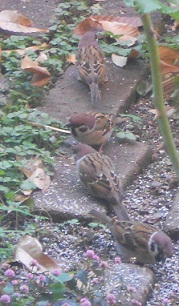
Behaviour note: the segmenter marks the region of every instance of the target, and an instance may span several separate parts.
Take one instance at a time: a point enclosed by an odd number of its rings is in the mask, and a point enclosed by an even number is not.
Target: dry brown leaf
[[[119,23],[114,21],[115,22],[107,21],[101,21],[101,24],[103,28],[105,31],[109,31],[116,35],[123,35],[115,40],[119,41],[121,40],[126,41],[130,41],[130,45],[134,44],[136,41],[139,34],[139,32],[138,28],[135,27],[130,25],[126,24]]]
[[[169,47],[163,46],[159,46],[160,62],[162,72],[163,82],[163,90],[165,99],[168,100],[171,98],[171,95],[174,91],[175,90],[173,78],[179,75],[179,51]]]
[[[50,183],[50,177],[45,173],[42,160],[37,158],[35,158],[29,161],[26,161],[26,165],[24,167],[20,167],[21,172],[23,172],[29,180],[30,181],[34,183],[39,189],[45,190],[49,187]],[[18,156],[16,156],[17,160],[23,160]]]
[[[127,26],[125,25],[131,26],[130,30],[130,32],[128,27],[128,32],[126,33],[118,33],[121,34],[126,34],[130,35],[134,33],[137,35],[137,30],[135,29],[143,25],[140,18],[138,17],[116,17],[104,15],[95,15],[87,18],[77,25],[77,26],[74,31],[74,34],[81,36],[82,35],[86,32],[92,30],[97,30],[101,31],[102,30],[107,30],[103,27],[106,22],[105,28],[113,33],[112,26],[110,28],[109,24],[116,24],[115,27],[120,26],[118,27]]]
[[[16,11],[6,10],[4,10],[0,12],[0,22],[2,21],[7,22],[19,24],[27,27],[31,27],[32,25],[32,21],[30,20],[26,17],[20,14]]]
[[[22,203],[28,199],[29,199],[30,194],[26,195],[22,194],[16,194],[15,199],[13,199],[17,202],[22,202]]]
[[[71,55],[67,55],[66,58],[67,62],[69,62],[75,64],[76,59],[75,54],[69,54]]]
[[[159,53],[161,62],[162,72],[164,75],[165,73],[165,67],[169,66],[173,67],[172,66],[179,69],[179,50],[176,50],[172,48],[164,46],[159,46]]]
[[[21,237],[18,242],[16,248],[15,256],[15,260],[22,262],[27,268],[32,269],[31,262],[35,259],[38,263],[38,270],[35,272],[41,273],[45,271],[52,271],[55,269],[59,269],[59,267],[57,263],[51,258],[47,255],[43,253],[42,249],[42,245],[40,243],[37,239],[27,235],[22,237]]]
[[[30,57],[27,54],[21,61],[21,68],[24,70],[26,70],[34,74],[32,78],[31,84],[38,87],[42,87],[46,85],[50,80],[50,74],[46,68],[44,67],[39,66],[37,61],[32,61]]]
[[[10,22],[0,21],[0,32],[2,32],[2,34],[9,35],[20,35],[38,33],[48,33],[49,31],[48,29],[44,29],[38,28],[27,27],[22,25]]]
[[[179,27],[179,21],[175,21],[173,26],[172,29],[174,31],[176,31]]]
[[[27,51],[32,50],[30,51],[44,50],[49,48],[49,44],[43,43],[43,44],[36,46],[31,46],[24,49],[8,50],[1,50],[1,54],[2,52],[5,53],[9,54],[13,51],[17,52],[19,55],[23,55],[27,53]]]

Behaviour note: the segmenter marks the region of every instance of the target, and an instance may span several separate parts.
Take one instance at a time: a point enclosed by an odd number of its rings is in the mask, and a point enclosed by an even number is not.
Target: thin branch
[[[155,107],[157,111],[157,118],[159,125],[160,130],[163,137],[165,148],[172,162],[175,172],[179,177],[179,156],[172,136],[172,132],[169,123],[166,112],[166,108],[163,99],[162,78],[160,66],[160,60],[157,43],[155,38],[155,34],[152,26],[151,19],[149,14],[144,14],[142,17],[143,24],[146,37],[147,40],[150,59],[152,77],[153,91],[153,99]]]

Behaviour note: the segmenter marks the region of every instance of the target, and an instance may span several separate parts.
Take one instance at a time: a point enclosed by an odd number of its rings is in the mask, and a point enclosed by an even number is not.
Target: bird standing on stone
[[[86,190],[95,197],[98,198],[105,199],[113,209],[119,220],[130,220],[125,208],[120,199],[122,193],[122,189],[120,185],[119,178],[115,172],[115,167],[111,159],[107,156],[103,154],[98,153],[95,149],[85,144],[80,143],[76,145],[75,144],[74,149],[76,162],[79,175],[81,181]]]
[[[112,114],[108,114],[96,112],[90,112],[88,113],[80,113],[74,114],[70,117],[69,122],[67,125],[70,129],[73,137],[80,142],[87,144],[94,147],[96,149],[100,149],[101,152],[103,146],[110,137],[112,133],[113,129],[112,130],[114,116]]]
[[[98,102],[100,99],[99,83],[100,84],[106,81],[106,75],[105,56],[102,50],[98,44],[96,40],[96,31],[87,31],[82,37],[79,43],[77,52],[76,53],[76,65],[78,73],[78,80],[79,80],[89,85],[91,93],[91,101],[94,102]]]
[[[89,213],[98,219],[103,223],[107,225],[116,240],[118,246],[121,253],[126,259],[135,258],[136,263],[147,264],[153,264],[161,261],[165,261],[166,258],[172,256],[172,242],[169,236],[160,230],[148,224],[130,221],[117,221],[109,217],[101,212],[92,209]]]

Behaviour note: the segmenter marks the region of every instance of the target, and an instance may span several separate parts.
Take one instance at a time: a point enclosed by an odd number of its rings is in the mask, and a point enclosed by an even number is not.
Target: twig
[[[70,131],[63,129],[56,128],[51,126],[41,124],[29,121],[26,121],[27,123],[32,125],[35,126],[44,128],[48,128],[55,131],[60,132],[67,134],[70,134]]]

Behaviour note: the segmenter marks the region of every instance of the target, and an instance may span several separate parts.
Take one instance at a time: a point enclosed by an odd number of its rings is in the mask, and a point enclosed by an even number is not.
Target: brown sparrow
[[[120,200],[122,192],[122,189],[120,185],[119,178],[115,172],[115,168],[113,163],[111,159],[107,156],[99,153],[91,147],[85,144],[80,143],[74,146],[74,152],[76,153],[75,157],[78,171],[80,179],[83,185],[88,192],[94,196],[98,198],[105,199],[113,209],[119,220],[130,220],[125,208]]]
[[[172,242],[169,236],[160,230],[148,224],[130,221],[116,221],[115,218],[111,218],[101,212],[92,209],[89,213],[100,220],[100,221],[108,226],[112,234],[116,240],[118,246],[121,253],[126,259],[135,258],[135,263],[147,264],[151,264],[163,261],[168,257],[172,257]]]
[[[96,40],[96,32],[94,31],[87,31],[82,37],[79,43],[77,52],[76,53],[76,62],[75,64],[77,68],[78,74],[78,80],[79,80],[89,85],[91,93],[91,101],[94,102],[98,102],[100,99],[100,93],[98,85],[106,81],[106,75],[105,56],[102,50],[98,44]]]
[[[103,146],[110,137],[112,133],[112,128],[114,116],[112,114],[108,114],[96,112],[90,112],[88,113],[82,113],[74,114],[70,117],[69,122],[69,124],[65,125],[69,127],[74,138],[78,140],[78,141],[89,145],[94,147],[95,149],[99,149],[99,147],[101,152]]]

